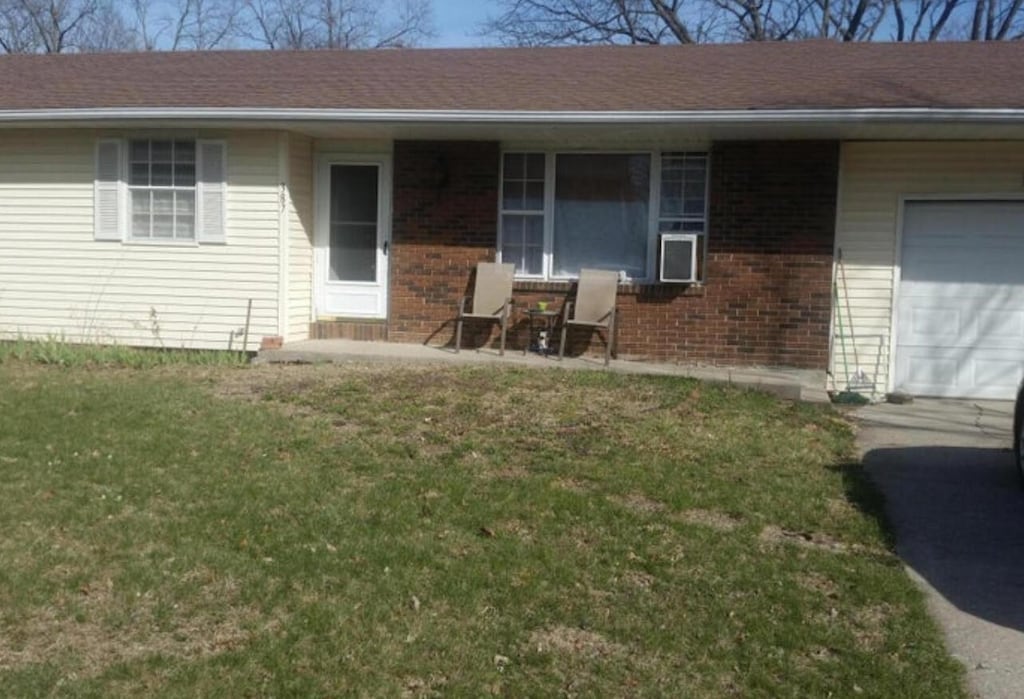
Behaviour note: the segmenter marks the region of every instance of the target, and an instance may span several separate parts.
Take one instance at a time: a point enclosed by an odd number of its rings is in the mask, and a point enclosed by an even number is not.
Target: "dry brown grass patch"
[[[731,515],[715,510],[710,510],[698,508],[691,508],[680,513],[675,517],[679,520],[690,524],[694,524],[725,532],[732,531],[742,524],[741,520]]]
[[[610,641],[600,634],[592,631],[564,626],[557,626],[548,629],[536,630],[531,634],[529,642],[530,647],[541,653],[557,653],[594,658],[624,655],[627,651],[626,646]]]
[[[610,496],[610,500],[637,513],[648,514],[663,512],[666,508],[665,504],[639,493],[632,493],[625,496]]]
[[[67,656],[76,657],[81,667],[80,676],[96,676],[112,665],[155,655],[192,659],[212,656],[241,647],[257,634],[276,628],[280,622],[276,619],[265,620],[257,608],[233,604],[231,600],[237,598],[237,584],[231,579],[217,579],[209,570],[194,570],[182,578],[196,583],[198,598],[204,605],[188,609],[175,605],[173,617],[157,619],[158,600],[149,594],[128,598],[116,594],[111,579],[96,580],[82,585],[76,593],[60,598],[52,605],[35,610],[17,623],[16,633],[0,634],[0,670],[16,670]]]
[[[836,553],[845,553],[852,549],[850,545],[827,535],[816,532],[800,532],[789,530],[773,525],[768,525],[763,528],[759,536],[761,541],[770,545],[791,544],[803,547]]]
[[[834,598],[839,596],[839,587],[833,580],[826,576],[815,572],[799,575],[796,582],[805,589],[819,593],[826,597]]]
[[[580,494],[587,493],[590,489],[589,485],[585,482],[581,480],[573,478],[566,477],[554,479],[550,484],[554,487],[559,488]]]

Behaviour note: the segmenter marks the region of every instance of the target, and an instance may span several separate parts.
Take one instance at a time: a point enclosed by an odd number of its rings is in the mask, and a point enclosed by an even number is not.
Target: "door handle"
[[[388,241],[384,241],[383,246],[383,253],[386,257],[387,256],[389,251],[389,243]]]

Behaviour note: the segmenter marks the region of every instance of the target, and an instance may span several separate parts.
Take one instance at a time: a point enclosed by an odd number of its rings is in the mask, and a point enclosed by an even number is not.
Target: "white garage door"
[[[895,389],[917,395],[1012,399],[1024,370],[1024,202],[1000,201],[944,201],[940,202],[907,202],[904,212],[901,272],[896,321],[897,325]]]

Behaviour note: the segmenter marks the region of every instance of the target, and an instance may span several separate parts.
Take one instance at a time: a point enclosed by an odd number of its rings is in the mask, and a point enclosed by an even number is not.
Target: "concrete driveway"
[[[966,665],[970,689],[981,698],[1024,697],[1024,491],[1020,488],[1010,449],[1013,405],[1009,402],[933,400],[918,399],[910,405],[871,405],[854,411],[860,426],[858,442],[868,472],[886,495],[888,512],[896,532],[898,553],[927,594],[931,611],[946,633],[949,650]]]

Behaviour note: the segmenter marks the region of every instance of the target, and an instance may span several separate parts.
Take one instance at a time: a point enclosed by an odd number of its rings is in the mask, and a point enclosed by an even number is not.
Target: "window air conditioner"
[[[659,281],[673,283],[697,283],[697,269],[698,235],[690,233],[661,233],[660,238],[660,250]]]

